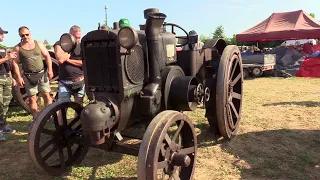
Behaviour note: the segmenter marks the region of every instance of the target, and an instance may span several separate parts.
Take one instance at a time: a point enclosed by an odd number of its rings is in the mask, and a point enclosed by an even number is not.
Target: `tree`
[[[238,44],[236,40],[236,33],[235,35],[234,33],[232,38],[228,38],[227,40],[227,44],[230,45],[238,45]]]
[[[310,16],[314,18],[315,18],[315,14],[314,13],[310,13]]]
[[[52,46],[48,44],[47,46],[46,44],[46,48],[49,50],[52,49]]]
[[[213,33],[212,32],[213,38],[225,38],[224,29],[222,25],[219,25]]]
[[[207,41],[208,37],[207,37],[203,35],[200,36],[200,41],[204,43]]]

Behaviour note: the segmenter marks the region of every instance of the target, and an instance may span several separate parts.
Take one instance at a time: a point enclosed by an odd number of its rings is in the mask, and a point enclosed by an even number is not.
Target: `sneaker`
[[[4,126],[3,129],[3,133],[14,133],[17,131],[7,126]]]
[[[5,141],[5,138],[2,130],[0,130],[0,141]]]

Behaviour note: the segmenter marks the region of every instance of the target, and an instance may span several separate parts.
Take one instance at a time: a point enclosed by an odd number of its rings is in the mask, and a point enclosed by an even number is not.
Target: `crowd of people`
[[[38,93],[42,95],[46,106],[52,103],[53,99],[50,95],[51,90],[49,81],[53,78],[52,63],[51,57],[46,47],[39,41],[32,39],[30,28],[23,26],[18,29],[18,33],[21,38],[21,42],[14,46],[13,50],[7,52],[5,57],[0,56],[0,141],[6,140],[5,139],[4,133],[13,133],[16,131],[7,125],[7,114],[12,96],[12,87],[17,85],[25,88],[29,101],[28,105],[30,109],[33,118],[29,124],[29,127],[34,122],[38,113],[37,100],[37,95]],[[82,35],[81,29],[78,25],[74,25],[69,29],[69,33],[75,37],[77,41],[77,45],[73,52],[69,53],[64,52],[61,47],[59,40],[53,45],[56,58],[59,64],[58,101],[70,101],[72,96],[74,97],[74,101],[82,104],[85,96],[85,90],[84,75],[82,67],[82,60],[80,54],[80,43]],[[124,18],[119,21],[119,27],[130,26],[129,21]],[[0,43],[4,40],[5,36],[9,32],[4,30],[0,26]],[[58,116],[59,125],[61,122],[61,116]],[[18,68],[20,63],[22,71]],[[107,28],[101,28],[101,30],[107,30]],[[15,78],[11,75],[15,73]]]

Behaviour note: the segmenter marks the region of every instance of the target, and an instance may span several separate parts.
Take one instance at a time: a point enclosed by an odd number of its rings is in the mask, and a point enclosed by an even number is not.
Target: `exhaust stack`
[[[149,80],[150,84],[146,86],[145,91],[145,95],[154,95],[161,81],[159,63],[160,54],[159,47],[159,43],[158,43],[160,31],[164,21],[166,19],[166,15],[162,13],[159,13],[159,10],[155,8],[149,8],[144,11],[144,16],[146,19],[145,30],[148,49],[148,56],[150,67],[150,73],[149,71],[150,76]]]

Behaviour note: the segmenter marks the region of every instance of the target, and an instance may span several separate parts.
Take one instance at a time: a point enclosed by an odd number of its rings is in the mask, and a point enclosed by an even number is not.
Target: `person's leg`
[[[77,92],[73,94],[75,101],[76,102],[82,105],[83,103],[83,102],[85,95],[85,85],[83,85],[83,87]],[[74,118],[78,115],[77,114],[75,111]]]
[[[67,87],[62,83],[60,81],[58,84],[58,101],[70,101],[71,99],[71,94]],[[63,120],[61,112],[59,110],[58,117],[58,124],[61,125],[63,124]]]
[[[1,79],[0,80],[0,131],[3,132],[3,129],[5,125],[5,121],[4,110],[3,95],[3,88],[5,87],[5,83],[1,81],[5,81]],[[0,136],[1,138],[1,134]]]
[[[42,96],[44,99],[45,106],[47,106],[53,102],[52,98],[50,94],[51,91],[49,79],[47,74],[45,71],[44,75],[39,83],[39,91],[41,92]]]
[[[36,96],[38,93],[38,85],[34,85],[30,83],[28,79],[23,76],[24,82],[25,82],[24,87],[29,99],[29,101],[28,105],[30,110],[33,117],[33,119],[35,119],[38,112],[37,101],[37,96]]]
[[[6,133],[14,133],[15,131],[15,130],[7,126],[6,120],[8,109],[9,111],[9,105],[11,101],[12,97],[12,79],[9,77],[7,77],[6,80],[6,84],[7,85],[3,86],[3,95],[2,93],[3,99],[2,113],[1,116],[3,117],[5,125],[3,129],[3,132]]]
[[[37,115],[38,111],[37,102],[37,96],[35,95],[29,95],[29,108],[33,117],[33,119],[35,119]]]

